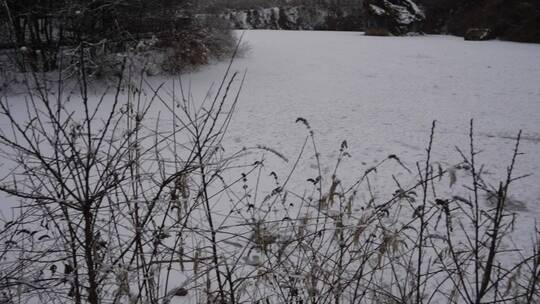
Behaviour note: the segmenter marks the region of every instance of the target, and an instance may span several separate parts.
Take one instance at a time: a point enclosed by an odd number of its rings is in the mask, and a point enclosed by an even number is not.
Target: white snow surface
[[[469,120],[474,118],[477,149],[480,153],[477,162],[485,165],[486,174],[495,182],[504,178],[511,159],[517,133],[521,129],[523,133],[516,175],[533,174],[514,185],[509,192],[520,218],[516,243],[525,246],[530,243],[534,221],[540,218],[540,82],[540,45],[495,41],[470,42],[453,36],[373,37],[354,32],[276,31],[253,30],[245,32],[244,38],[251,48],[248,54],[235,60],[232,70],[247,71],[246,81],[225,144],[227,150],[263,145],[279,151],[290,160],[288,165],[268,156],[278,175],[285,176],[299,152],[307,133],[303,126],[295,122],[298,117],[306,118],[314,129],[324,174],[330,175],[335,164],[341,141],[347,140],[351,157],[345,161],[338,173],[339,178],[350,183],[361,176],[365,171],[393,153],[413,170],[417,161],[424,161],[432,122],[437,121],[432,160],[450,166],[462,160],[455,147],[468,151]],[[195,99],[202,100],[212,82],[219,82],[227,66],[225,61],[204,67],[199,72],[183,76],[185,82],[189,81]],[[316,160],[309,153],[301,161],[290,183],[300,188],[309,186],[305,179],[317,176]],[[390,196],[395,188],[392,180],[375,179],[374,183],[381,194]],[[2,198],[0,209],[7,217],[10,198]],[[169,79],[155,77],[151,82],[160,83]],[[467,183],[458,178],[456,189]]]
[[[254,30],[245,32],[245,38],[252,50],[246,57],[235,60],[234,69],[247,71],[247,78],[228,137],[230,147],[262,145],[274,148],[294,162],[306,135],[305,128],[295,123],[296,117],[306,118],[314,129],[325,173],[330,176],[336,161],[341,140],[347,140],[352,158],[347,160],[338,173],[341,179],[351,182],[390,154],[396,154],[412,169],[417,161],[424,161],[432,120],[437,120],[433,160],[450,166],[462,160],[455,147],[468,151],[469,120],[474,118],[478,163],[485,165],[486,175],[495,185],[505,177],[518,131],[523,130],[521,149],[515,175],[533,174],[511,186],[510,197],[519,203],[520,227],[516,242],[530,246],[534,221],[540,217],[540,45],[499,41],[470,42],[458,37],[430,35],[413,37],[370,37],[357,32],[275,31]],[[224,62],[204,68],[190,77],[193,91],[202,99],[210,80],[217,80],[227,66]],[[295,176],[300,187],[307,186],[305,179],[316,176],[316,160],[312,158],[301,163]],[[396,189],[389,177],[379,181],[382,193],[389,195]],[[282,177],[292,164],[283,166]],[[457,180],[463,185],[471,181]]]
[[[315,131],[324,176],[331,175],[342,140],[347,140],[351,157],[345,161],[338,173],[340,179],[350,184],[371,167],[391,154],[395,154],[414,172],[415,163],[425,161],[432,120],[437,121],[432,160],[450,166],[462,160],[455,146],[467,152],[469,145],[469,120],[474,119],[476,139],[477,163],[485,165],[487,180],[496,184],[505,178],[518,130],[524,130],[515,175],[533,174],[515,183],[510,190],[511,206],[518,215],[514,240],[518,247],[530,249],[535,220],[540,219],[540,115],[540,45],[498,41],[470,42],[454,36],[371,37],[355,32],[262,31],[246,31],[245,38],[252,51],[234,63],[234,70],[247,70],[247,78],[226,144],[229,149],[259,145],[271,147],[285,155],[290,161],[286,165],[276,160],[268,166],[285,177],[300,149],[307,133],[303,126],[295,122],[298,117],[306,118]],[[190,77],[193,91],[200,100],[204,97],[209,80],[218,80],[226,66],[224,62],[204,68]],[[305,179],[318,176],[316,162],[310,151],[302,160],[289,185],[299,193],[310,184]],[[373,180],[377,194],[388,199],[396,188],[390,175]],[[463,176],[459,176],[453,192],[464,192],[464,186],[472,183]],[[413,182],[415,177],[397,172],[397,176]]]
[[[247,71],[247,78],[227,140],[231,147],[262,145],[274,148],[294,160],[306,134],[305,129],[295,123],[296,117],[306,118],[314,129],[323,162],[328,170],[333,166],[341,141],[347,139],[351,156],[340,174],[343,178],[357,178],[368,168],[391,154],[395,154],[411,165],[424,158],[432,121],[437,119],[437,130],[434,143],[435,160],[448,163],[457,162],[460,158],[454,147],[458,146],[467,151],[469,119],[474,118],[480,160],[496,178],[503,178],[509,161],[517,132],[523,129],[522,154],[518,159],[518,174],[533,174],[514,186],[513,196],[526,204],[526,216],[537,218],[540,214],[540,191],[538,173],[540,169],[540,51],[540,45],[497,41],[470,42],[454,36],[372,37],[355,32],[280,31],[253,30],[245,32],[244,39],[249,45],[249,54],[235,60],[233,70]],[[227,66],[226,61],[203,67],[200,71],[184,76],[184,81],[189,81],[194,98],[202,100],[212,82],[219,82]],[[314,171],[312,162],[299,171],[303,178]],[[153,82],[160,83],[169,79],[153,78]]]
[[[454,147],[468,148],[469,119],[474,119],[480,161],[495,175],[502,178],[510,159],[518,130],[523,130],[521,147],[523,154],[518,159],[518,172],[534,175],[518,183],[513,192],[530,208],[529,214],[540,215],[540,191],[538,174],[540,163],[540,45],[497,41],[470,42],[454,36],[375,37],[352,32],[246,31],[245,38],[251,49],[248,55],[235,61],[233,68],[240,71],[247,70],[247,78],[228,138],[232,145],[252,145],[263,144],[281,151],[293,159],[306,134],[305,130],[294,123],[297,117],[305,117],[315,130],[323,160],[334,160],[341,140],[347,139],[352,157],[345,173],[356,177],[367,168],[390,154],[396,154],[412,164],[424,157],[432,121],[437,119],[437,129],[434,144],[435,159],[449,163],[460,160]],[[196,98],[203,99],[210,80],[217,81],[225,69],[227,63],[218,63],[189,76]]]
[[[372,4],[369,5],[370,8],[376,15],[381,16],[385,15],[386,13],[386,11],[382,8],[376,5]]]

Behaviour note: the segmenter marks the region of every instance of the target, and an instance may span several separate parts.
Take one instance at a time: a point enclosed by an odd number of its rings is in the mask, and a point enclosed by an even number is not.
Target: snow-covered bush
[[[0,47],[6,47],[18,53],[17,64],[21,72],[32,71],[48,72],[59,69],[67,69],[63,75],[68,76],[78,72],[78,67],[84,68],[88,77],[107,78],[120,72],[124,58],[136,59],[129,64],[137,65],[146,60],[152,67],[149,74],[156,74],[167,51],[169,71],[179,71],[185,68],[205,64],[210,58],[221,57],[235,47],[235,40],[232,34],[215,22],[199,22],[192,14],[192,5],[187,1],[155,0],[147,1],[138,1],[128,0],[119,2],[111,0],[91,1],[39,1],[29,0],[22,4],[17,1],[4,1],[0,7],[0,13],[3,17],[0,27],[7,30],[7,44],[0,40]],[[161,43],[153,43],[151,48],[147,46],[143,52],[139,46],[154,40]],[[83,57],[86,62],[82,65],[78,63]]]
[[[38,77],[36,89],[28,88],[28,113],[18,112],[19,104],[13,105],[10,99],[0,98],[1,121],[13,125],[15,133],[0,132],[0,144],[2,148],[2,162],[14,170],[7,174],[15,179],[0,178],[0,191],[23,201],[18,213],[8,220],[0,217],[0,293],[2,301],[9,303],[24,301],[40,303],[51,301],[72,301],[76,303],[155,303],[162,300],[178,282],[164,283],[164,278],[178,272],[176,266],[193,263],[193,251],[187,247],[185,252],[178,252],[185,245],[187,236],[198,231],[196,218],[205,210],[210,214],[209,187],[218,181],[215,173],[223,163],[218,149],[223,131],[229,123],[236,101],[229,87],[238,74],[226,74],[213,102],[203,111],[191,111],[196,105],[177,92],[172,104],[168,104],[159,90],[141,80],[136,83],[131,80],[134,75],[122,73],[116,75],[117,84],[109,95],[105,92],[99,99],[89,94],[89,80],[84,71],[84,58],[79,63],[81,72],[76,74],[79,93],[63,95],[65,83],[60,81],[53,89]],[[165,133],[158,130],[164,125],[156,125],[145,116],[155,104],[161,102],[170,107],[171,125],[167,124]],[[201,272],[211,274],[204,265]],[[174,269],[161,267],[174,264]],[[187,120],[194,123],[182,126]],[[214,247],[213,256],[218,256]]]
[[[239,42],[237,38],[231,30],[229,30],[222,20],[214,17],[202,18],[191,25],[189,29],[175,32],[170,35],[160,38],[156,44],[157,50],[165,53],[164,59],[161,65],[165,71],[174,73],[193,70],[200,66],[208,63],[212,60],[218,59],[219,60],[231,56],[235,51]]]

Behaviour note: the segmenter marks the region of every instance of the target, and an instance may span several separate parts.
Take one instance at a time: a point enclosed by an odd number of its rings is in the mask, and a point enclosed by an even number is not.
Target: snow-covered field
[[[520,216],[514,241],[521,247],[529,246],[535,220],[540,219],[540,116],[540,45],[496,41],[468,42],[460,38],[448,36],[390,37],[367,37],[361,33],[345,32],[248,31],[243,38],[249,45],[249,52],[233,62],[233,70],[247,73],[246,80],[224,144],[226,151],[261,145],[282,153],[290,162],[286,163],[268,153],[267,171],[274,171],[281,177],[287,176],[307,136],[306,127],[296,122],[298,117],[306,119],[313,128],[324,176],[330,176],[337,159],[341,142],[346,139],[351,157],[345,159],[338,172],[339,179],[349,185],[362,176],[366,171],[391,155],[397,155],[414,173],[417,162],[424,162],[432,121],[437,120],[431,161],[446,169],[462,160],[455,146],[469,151],[469,120],[474,119],[477,156],[477,162],[485,165],[484,177],[492,183],[504,179],[518,131],[523,130],[521,149],[515,175],[533,174],[511,186],[509,208]],[[192,74],[182,76],[184,84],[188,84],[195,100],[203,100],[212,82],[219,82],[228,64],[222,61],[205,67]],[[382,200],[390,199],[396,187],[390,174],[395,174],[404,187],[417,182],[417,175],[392,170],[372,179],[373,194]],[[312,150],[304,153],[288,186],[300,193],[311,185],[306,179],[317,176],[318,166]],[[470,185],[470,179],[458,173],[458,180],[452,189],[447,189],[441,195],[462,194],[464,184]],[[164,92],[171,89],[170,78],[156,77],[149,80],[156,85],[165,82]],[[4,197],[0,209],[7,216],[11,198]],[[361,192],[359,204],[365,203],[370,198]],[[162,108],[154,107],[149,115],[155,117]],[[2,128],[8,126],[0,120]]]
[[[295,122],[298,117],[306,118],[315,131],[324,176],[331,176],[342,140],[347,140],[351,157],[345,161],[338,173],[340,179],[350,184],[362,176],[365,171],[394,153],[414,172],[415,163],[425,160],[432,120],[437,121],[432,160],[448,167],[462,160],[455,147],[469,152],[469,122],[474,119],[476,138],[477,162],[484,166],[484,177],[495,185],[505,178],[519,129],[523,133],[515,176],[532,174],[510,186],[511,209],[520,216],[513,239],[520,248],[530,248],[535,223],[540,217],[540,45],[498,41],[470,42],[454,36],[372,37],[352,32],[246,31],[244,37],[251,51],[234,63],[234,70],[247,71],[247,78],[226,142],[229,147],[264,145],[279,151],[291,161],[287,164],[277,161],[268,169],[286,175],[299,151],[307,132],[303,126]],[[226,67],[226,62],[206,67],[183,80],[190,80],[196,100],[203,98],[211,80],[218,81]],[[306,154],[289,184],[299,192],[311,185],[306,179],[317,175],[317,164],[312,152]],[[385,202],[396,189],[389,172],[373,181],[376,194]],[[463,194],[464,186],[472,185],[470,179],[458,174],[457,185],[443,195]],[[414,184],[417,177],[404,175],[404,179]],[[370,196],[361,193],[365,204]]]
[[[461,160],[454,146],[468,150],[469,119],[474,119],[480,160],[497,179],[502,178],[510,159],[515,138],[519,130],[523,130],[522,153],[518,162],[518,174],[534,174],[514,186],[512,195],[524,204],[524,216],[540,217],[540,176],[540,45],[498,41],[468,42],[458,37],[444,36],[394,37],[366,37],[362,33],[340,32],[253,31],[246,31],[245,38],[252,51],[235,62],[234,67],[240,71],[247,70],[247,78],[236,114],[228,136],[229,143],[236,146],[262,144],[283,152],[288,158],[294,158],[306,133],[295,121],[297,117],[305,117],[315,129],[323,164],[333,165],[341,140],[347,139],[352,157],[343,173],[354,179],[368,168],[390,154],[396,154],[409,164],[424,159],[432,121],[437,119],[437,129],[434,144],[434,160],[450,162]],[[224,71],[226,63],[206,67],[189,77],[197,98],[203,98],[210,81],[217,81]],[[308,162],[300,172],[313,170]]]
[[[396,154],[411,164],[424,158],[432,120],[438,120],[434,146],[435,160],[449,162],[461,160],[453,147],[468,148],[469,119],[474,119],[481,159],[491,172],[505,173],[517,132],[523,130],[522,152],[518,164],[519,173],[534,175],[522,181],[513,191],[516,198],[525,204],[529,215],[540,216],[540,191],[538,173],[540,166],[540,45],[498,41],[470,42],[450,36],[388,37],[370,37],[353,32],[279,31],[252,30],[244,33],[244,40],[249,46],[248,52],[233,63],[233,70],[242,72],[247,71],[246,81],[225,143],[235,147],[261,144],[276,149],[290,158],[294,158],[307,132],[295,123],[298,116],[307,119],[315,131],[323,163],[333,163],[342,140],[347,140],[352,157],[344,174],[353,178],[390,154]],[[188,82],[195,100],[202,100],[212,83],[219,82],[227,66],[225,61],[201,68],[198,72],[183,76],[184,84]],[[152,78],[152,82],[159,84],[170,79]],[[310,170],[310,163],[303,170]]]

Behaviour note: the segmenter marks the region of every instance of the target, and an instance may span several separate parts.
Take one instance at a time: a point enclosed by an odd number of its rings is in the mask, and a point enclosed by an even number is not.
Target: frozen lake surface
[[[468,42],[458,37],[444,36],[394,37],[367,37],[361,33],[345,32],[247,31],[244,38],[250,46],[250,52],[233,64],[236,70],[247,70],[247,78],[228,139],[233,146],[263,144],[282,152],[289,158],[294,158],[307,132],[295,122],[297,117],[305,117],[316,131],[323,164],[333,166],[341,140],[346,139],[352,156],[343,175],[355,178],[371,166],[391,154],[396,154],[409,164],[424,159],[432,120],[437,120],[437,129],[434,143],[434,160],[449,163],[461,160],[454,146],[468,150],[469,119],[474,119],[480,161],[495,180],[503,177],[510,160],[515,138],[519,130],[523,129],[522,154],[518,161],[518,174],[534,174],[513,187],[512,193],[515,199],[524,203],[528,214],[537,218],[540,213],[540,178],[538,174],[540,165],[540,45],[498,41]],[[194,92],[202,98],[210,80],[218,80],[226,65],[222,63],[207,67],[190,76]],[[303,170],[313,170],[313,164],[305,163]]]
[[[522,154],[518,160],[517,174],[533,174],[513,187],[512,197],[521,203],[527,217],[538,218],[540,214],[540,179],[537,174],[540,170],[540,45],[498,41],[470,42],[451,36],[387,37],[369,37],[353,32],[279,31],[252,30],[244,33],[244,40],[248,46],[248,52],[233,63],[233,71],[247,72],[246,81],[225,144],[231,147],[262,145],[275,149],[290,159],[295,158],[306,136],[306,130],[294,121],[299,117],[307,119],[314,130],[325,174],[332,170],[342,140],[347,140],[351,157],[346,163],[347,170],[340,171],[341,179],[353,181],[372,166],[391,154],[397,154],[409,167],[424,158],[432,121],[438,120],[434,146],[434,160],[450,165],[462,160],[454,147],[468,148],[469,119],[474,118],[480,164],[485,164],[487,174],[493,174],[493,182],[503,178],[509,161],[517,132],[523,129]],[[227,66],[226,61],[204,67],[192,74],[183,76],[183,82],[189,85],[195,100],[203,100],[211,84],[219,82]],[[298,175],[299,183],[317,169],[312,158],[299,163]],[[170,79],[152,78],[155,83],[166,82]],[[286,171],[291,165],[286,164],[281,168]]]
[[[224,142],[225,152],[260,145],[278,151],[289,160],[288,164],[268,152],[264,170],[276,172],[283,180],[292,168],[306,138],[306,127],[296,122],[299,117],[306,119],[313,129],[320,158],[322,175],[328,180],[334,169],[342,141],[347,140],[350,158],[346,158],[336,175],[349,187],[368,170],[390,156],[395,154],[412,173],[395,167],[381,172],[371,180],[372,194],[382,202],[391,198],[396,188],[392,175],[406,188],[417,182],[416,163],[425,161],[432,121],[437,121],[433,145],[432,163],[446,170],[462,160],[456,146],[467,152],[469,148],[469,122],[474,118],[477,163],[484,165],[484,178],[495,185],[505,177],[519,129],[523,131],[515,176],[532,174],[510,188],[508,209],[519,216],[514,240],[519,248],[530,247],[535,221],[540,218],[540,51],[540,45],[498,41],[470,42],[453,36],[369,37],[352,32],[248,31],[243,34],[250,51],[233,62],[233,71],[248,71],[236,111]],[[199,71],[181,77],[195,100],[203,100],[212,83],[220,83],[228,63],[221,62],[202,67]],[[300,159],[287,187],[299,195],[313,184],[305,181],[318,175],[317,161],[310,145]],[[466,193],[465,186],[471,185],[470,177],[458,171],[456,184],[450,188],[447,180],[438,195],[445,198]],[[171,78],[155,77],[149,80],[155,84],[165,83],[163,97],[172,89]],[[4,219],[9,216],[13,198],[1,197],[0,211],[4,212]],[[361,188],[355,207],[366,204],[370,197],[366,189]],[[229,206],[217,200],[215,213],[227,214]],[[155,107],[149,115],[155,117],[165,108]],[[0,121],[2,129],[8,125]],[[239,78],[233,88],[239,87]]]

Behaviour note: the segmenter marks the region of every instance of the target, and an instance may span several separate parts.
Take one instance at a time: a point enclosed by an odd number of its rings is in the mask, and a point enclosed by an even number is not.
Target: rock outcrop
[[[464,37],[469,29],[485,29],[490,31],[488,38],[497,38],[515,41],[530,42],[540,42],[540,0],[360,0],[354,4],[338,5],[331,1],[321,2],[316,5],[288,6],[248,9],[230,9],[220,13],[220,17],[225,20],[231,28],[240,29],[276,29],[299,30],[340,30],[365,31],[372,35],[402,35],[412,32],[420,32],[438,34],[451,34]]]
[[[490,29],[490,37],[514,41],[540,43],[540,1],[536,0],[478,0],[474,1],[466,0],[418,0],[418,3],[426,8],[427,19],[424,24],[423,31],[430,33],[447,33],[461,36],[465,36],[468,30],[473,28],[484,29]]]
[[[481,41],[488,40],[492,39],[492,31],[488,28],[472,28],[467,30],[464,36],[464,39],[470,41]]]
[[[422,23],[425,19],[425,15],[422,9],[416,3],[411,0],[364,0],[364,13],[365,31],[367,35],[395,35],[397,36],[404,35],[410,32],[418,32],[421,28]]]
[[[297,30],[330,30],[353,31],[359,31],[363,29],[361,11],[361,7],[352,8],[348,7],[336,9],[330,9],[318,7],[306,6],[294,6],[292,7],[276,7],[260,9],[238,10],[230,10],[224,13],[220,14],[221,19],[226,20],[232,28],[239,29],[274,29]]]

